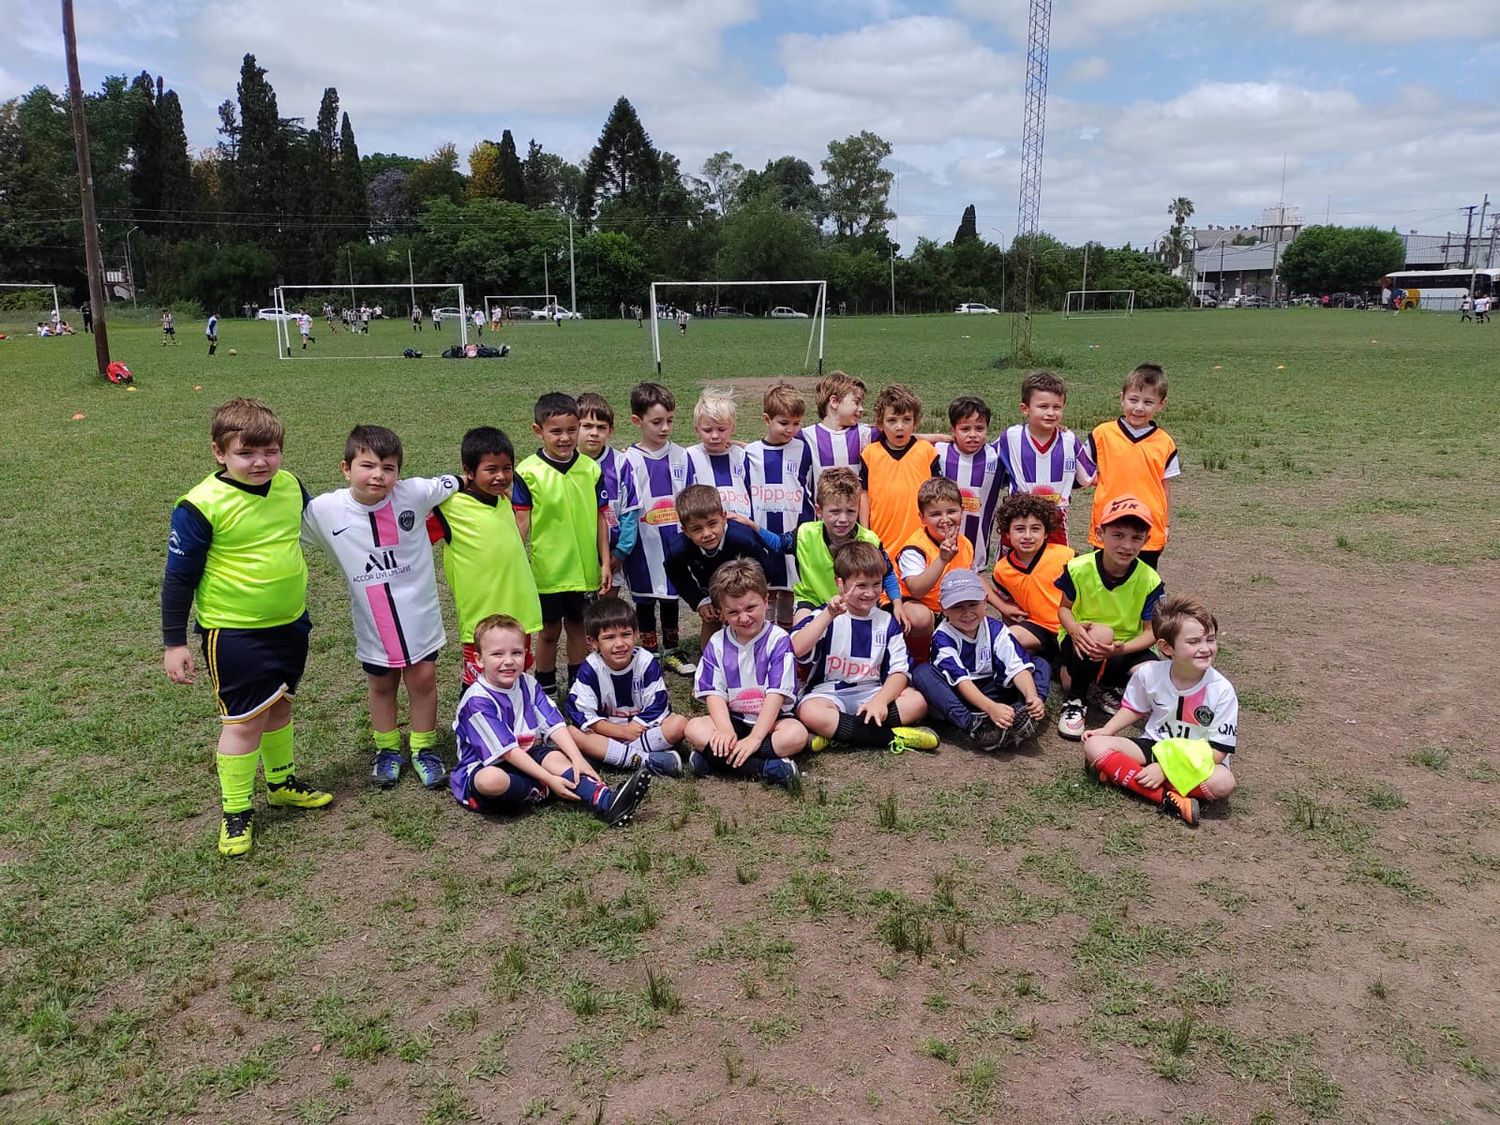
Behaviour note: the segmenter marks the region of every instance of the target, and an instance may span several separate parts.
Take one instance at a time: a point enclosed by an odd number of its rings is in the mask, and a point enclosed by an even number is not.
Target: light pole
[[[128,230],[125,237],[127,262],[127,270],[130,280],[131,291],[133,308],[138,309],[138,288],[133,269],[130,241],[130,236],[140,229],[138,225]]]
[[[1001,288],[1000,310],[1003,314],[1006,299],[1005,250],[1003,245],[1004,237],[1003,231],[999,228],[988,228],[1001,237],[1001,242],[997,244],[1000,250]]]

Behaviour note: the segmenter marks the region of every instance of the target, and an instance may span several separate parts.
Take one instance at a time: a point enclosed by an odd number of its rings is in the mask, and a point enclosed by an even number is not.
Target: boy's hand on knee
[[[184,645],[167,647],[164,652],[163,663],[164,670],[172,682],[182,684],[191,684],[195,682],[195,672],[194,663],[189,648]]]
[[[747,737],[736,742],[727,756],[727,763],[734,768],[738,768],[759,750],[762,742],[758,739]]]
[[[860,705],[856,712],[856,717],[866,723],[877,725],[883,724],[886,714],[886,708],[876,704],[874,697]]]
[[[543,783],[553,795],[564,799],[576,801],[580,799],[576,791],[576,783],[558,775],[548,773]]]

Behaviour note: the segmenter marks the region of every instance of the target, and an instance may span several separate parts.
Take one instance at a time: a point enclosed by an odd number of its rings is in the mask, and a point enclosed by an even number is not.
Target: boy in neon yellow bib
[[[258,762],[263,766],[270,805],[310,809],[329,805],[333,796],[300,783],[294,772],[291,698],[304,671],[311,625],[306,609],[307,570],[300,543],[302,516],[309,499],[298,478],[281,468],[284,427],[266,405],[253,399],[236,398],[216,409],[211,424],[211,450],[221,468],[184,495],[174,508],[161,598],[165,672],[174,683],[194,684],[197,673],[186,635],[190,608],[194,608],[203,655],[211,677],[221,721],[217,758],[222,814],[218,846],[224,856],[246,855],[252,847],[252,799]]]

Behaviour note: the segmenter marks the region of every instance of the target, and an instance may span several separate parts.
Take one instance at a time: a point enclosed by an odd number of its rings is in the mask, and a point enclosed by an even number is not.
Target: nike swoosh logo
[[[331,534],[335,537],[342,534],[349,529],[345,527],[333,531]]]

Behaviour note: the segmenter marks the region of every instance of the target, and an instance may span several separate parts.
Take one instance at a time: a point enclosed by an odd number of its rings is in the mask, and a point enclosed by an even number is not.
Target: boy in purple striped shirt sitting
[[[832,555],[838,595],[798,625],[791,642],[799,660],[809,667],[805,695],[796,713],[812,735],[811,748],[817,752],[836,742],[853,747],[881,747],[899,753],[909,749],[936,750],[939,738],[930,729],[913,725],[925,715],[928,707],[921,694],[909,687],[909,657],[900,621],[878,606],[886,567],[885,553],[875,544],[856,541],[837,547]]]
[[[716,570],[708,588],[723,627],[705,644],[695,680],[695,696],[704,702],[709,714],[689,720],[684,737],[692,750],[688,763],[696,777],[716,772],[789,786],[800,773],[791,759],[808,745],[807,729],[792,714],[797,688],[794,653],[788,633],[767,620],[768,586],[764,569],[750,558],[731,560]]]

